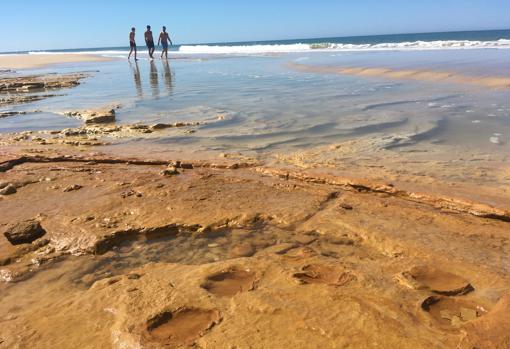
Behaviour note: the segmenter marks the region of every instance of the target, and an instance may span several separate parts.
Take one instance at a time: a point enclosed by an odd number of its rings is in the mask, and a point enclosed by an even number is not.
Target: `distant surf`
[[[284,40],[249,42],[222,43],[192,44],[179,45],[172,47],[172,53],[188,55],[199,54],[212,55],[216,54],[227,55],[240,55],[305,52],[324,51],[345,52],[368,51],[456,50],[463,49],[510,49],[510,30],[491,30],[489,31],[477,31],[387,35],[365,36],[307,39]],[[127,55],[130,47],[108,47],[106,48],[72,49],[16,52],[17,53],[42,54],[93,54],[111,57],[123,57]],[[144,47],[140,46],[142,53]]]
[[[346,44],[325,42],[310,44],[303,44],[303,43],[284,45],[255,45],[233,46],[213,46],[207,45],[185,46],[181,46],[178,52],[188,54],[246,54],[300,52],[317,50],[316,51],[383,51],[392,50],[396,51],[405,50],[433,50],[456,49],[493,49],[510,48],[510,40],[505,39],[495,41],[430,41],[432,42],[423,41],[392,43],[368,44]]]

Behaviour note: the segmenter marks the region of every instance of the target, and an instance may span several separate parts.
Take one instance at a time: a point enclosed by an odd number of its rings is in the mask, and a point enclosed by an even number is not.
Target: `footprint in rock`
[[[293,274],[293,277],[303,284],[325,284],[333,286],[344,286],[358,279],[355,275],[348,271],[340,267],[330,266],[319,264],[311,264],[303,267],[300,272]]]
[[[301,260],[314,257],[318,254],[313,248],[306,246],[302,246],[304,247],[299,247],[291,250],[287,252],[284,256],[286,258],[290,260],[300,261]]]
[[[232,297],[239,293],[249,291],[255,289],[257,278],[256,273],[248,270],[233,269],[228,271],[222,272],[209,276],[206,281],[201,287],[213,294],[220,297]]]
[[[190,346],[194,344],[196,340],[202,336],[210,329],[221,321],[220,313],[216,310],[209,310],[194,308],[188,308],[184,307],[173,312],[165,312],[157,315],[147,322],[144,338],[158,347],[171,347]]]
[[[460,327],[463,323],[474,320],[486,314],[489,311],[479,304],[473,301],[465,299],[440,296],[431,296],[424,300],[421,305],[422,310],[426,312],[441,326],[449,328],[452,327]]]
[[[426,266],[417,266],[396,276],[397,280],[402,284],[410,288],[418,290],[429,290],[437,294],[449,296],[460,295],[464,295],[473,291],[474,289],[469,281],[457,275],[437,269],[437,268]]]

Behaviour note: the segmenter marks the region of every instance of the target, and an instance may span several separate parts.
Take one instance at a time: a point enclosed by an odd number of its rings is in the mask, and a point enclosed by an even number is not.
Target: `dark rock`
[[[339,207],[345,210],[353,210],[354,208],[353,206],[347,203],[341,203],[340,202]]]
[[[171,176],[178,175],[180,174],[176,167],[172,166],[169,166],[167,169],[163,170],[160,174],[163,176]]]
[[[193,164],[189,163],[181,163],[180,167],[183,169],[192,169],[194,168]]]
[[[69,192],[78,190],[82,188],[82,186],[77,184],[75,184],[70,186],[69,186],[64,189],[63,192]]]
[[[0,190],[0,195],[8,195],[15,194],[17,191],[16,187],[12,184],[8,183],[6,186],[1,189]]]
[[[46,234],[46,231],[42,227],[38,221],[32,220],[28,220],[23,222],[17,223],[8,227],[4,234],[8,241],[13,245],[27,244],[32,242],[40,238]]]

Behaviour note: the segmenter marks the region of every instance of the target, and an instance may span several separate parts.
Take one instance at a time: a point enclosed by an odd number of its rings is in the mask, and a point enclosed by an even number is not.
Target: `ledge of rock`
[[[76,117],[82,119],[86,124],[90,124],[109,123],[115,122],[116,118],[115,119],[116,112],[115,114],[115,109],[100,109],[102,110],[79,111],[65,112],[64,115],[69,116]]]

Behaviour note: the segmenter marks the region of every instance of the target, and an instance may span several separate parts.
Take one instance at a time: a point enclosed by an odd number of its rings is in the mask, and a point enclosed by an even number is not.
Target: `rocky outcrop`
[[[65,112],[64,115],[69,116],[76,117],[81,119],[87,124],[94,124],[111,123],[115,122],[115,114],[116,116],[115,109],[106,108],[108,109],[104,109],[85,111],[79,111]]]
[[[23,115],[27,113],[28,112],[22,111],[2,111],[4,112],[0,112],[0,118],[8,117],[10,116]]]
[[[28,220],[18,223],[14,224],[8,227],[4,233],[4,235],[7,239],[12,245],[28,244],[40,238],[46,234],[46,232],[38,221],[34,220]]]
[[[45,91],[75,87],[80,84],[80,80],[88,76],[87,74],[81,74],[53,74],[43,75],[21,76],[13,76],[0,78],[0,106],[27,103],[33,102],[56,96],[56,94],[41,94]]]
[[[16,92],[21,93],[34,92],[49,89],[57,89],[73,87],[79,85],[81,79],[82,79],[88,76],[85,74],[50,74],[44,75],[21,76],[0,78],[0,93],[5,92]]]

